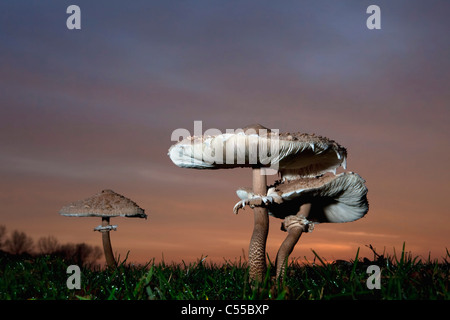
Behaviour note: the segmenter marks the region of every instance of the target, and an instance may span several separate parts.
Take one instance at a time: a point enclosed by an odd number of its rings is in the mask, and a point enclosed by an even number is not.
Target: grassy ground
[[[305,300],[360,299],[398,300],[411,299],[438,299],[449,300],[450,256],[449,251],[442,261],[422,260],[403,250],[400,254],[387,257],[377,255],[371,262],[366,258],[360,259],[357,252],[354,260],[327,264],[316,252],[314,261],[307,264],[290,264],[287,269],[286,278],[282,284],[273,279],[274,270],[270,265],[264,282],[251,286],[248,282],[248,271],[246,262],[230,263],[225,262],[220,265],[205,263],[200,259],[197,263],[181,264],[149,263],[145,266],[134,266],[123,262],[114,270],[105,270],[89,268],[81,268],[81,289],[68,289],[66,283],[69,276],[66,271],[71,262],[49,256],[32,257],[19,259],[11,256],[0,256],[0,299],[22,300],[27,299],[54,299],[58,300],[77,299],[109,300],[138,299],[169,300],[176,299],[211,300],[296,299]],[[379,265],[381,272],[380,289],[368,289],[366,283],[369,276],[366,269],[370,265]]]

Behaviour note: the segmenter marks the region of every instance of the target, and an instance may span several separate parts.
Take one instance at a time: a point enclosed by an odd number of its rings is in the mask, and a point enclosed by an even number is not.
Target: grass
[[[354,260],[327,263],[314,251],[314,261],[302,264],[290,263],[287,267],[285,282],[275,281],[273,265],[269,265],[265,280],[261,283],[249,284],[247,262],[242,262],[217,264],[205,263],[205,259],[200,259],[194,263],[171,264],[150,262],[144,266],[135,266],[122,261],[115,270],[81,267],[81,289],[68,289],[66,283],[69,276],[65,271],[71,262],[50,256],[29,257],[24,259],[11,256],[0,256],[0,300],[46,299],[51,300],[227,300],[256,300],[262,299],[285,300],[326,300],[349,299],[404,300],[449,300],[449,251],[441,262],[429,259],[422,260],[405,251],[404,246],[401,253],[386,257],[376,254],[373,260],[359,258],[359,249]],[[379,265],[381,272],[380,289],[368,289],[366,283],[369,276],[366,269],[370,265]]]

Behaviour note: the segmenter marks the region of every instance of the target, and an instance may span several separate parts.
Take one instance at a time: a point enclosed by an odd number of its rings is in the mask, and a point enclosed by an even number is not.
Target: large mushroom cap
[[[243,130],[236,130],[232,133],[225,133],[213,136],[190,136],[171,146],[168,153],[172,161],[179,167],[201,169],[220,169],[242,167],[276,167],[284,179],[295,179],[301,177],[313,177],[329,172],[334,172],[341,164],[345,169],[347,153],[345,149],[334,141],[314,134],[296,133],[279,133],[259,125],[246,126]]]
[[[308,220],[319,223],[324,222],[350,222],[362,218],[368,211],[367,189],[365,185],[365,180],[357,174],[349,172],[336,175],[326,175],[314,178],[305,178],[297,180],[282,182],[269,189],[266,197],[262,197],[252,194],[249,190],[241,189],[237,191],[238,196],[249,205],[258,206],[264,205],[268,207],[269,214],[275,217],[283,219],[288,216],[297,214],[301,205],[307,203],[312,203],[311,210],[308,216]]]
[[[59,212],[62,215],[66,216],[89,217],[115,217],[119,216],[126,217],[132,217],[147,218],[144,209],[140,208],[135,202],[111,190],[106,189],[89,198],[71,203],[63,207]]]

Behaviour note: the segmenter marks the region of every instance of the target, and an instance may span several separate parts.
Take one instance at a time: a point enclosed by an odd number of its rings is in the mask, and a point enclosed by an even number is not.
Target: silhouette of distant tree
[[[5,250],[9,255],[15,255],[19,256],[25,254],[34,255],[38,254],[46,255],[50,255],[62,258],[74,264],[81,266],[93,266],[102,256],[103,252],[101,248],[97,246],[92,246],[85,243],[80,243],[76,244],[70,243],[60,245],[58,241],[54,236],[41,237],[37,242],[37,252],[33,254],[34,242],[32,238],[27,236],[25,233],[17,230],[14,231],[8,239],[6,236],[6,228],[4,225],[0,225],[0,252],[4,252],[1,249]]]
[[[53,236],[48,236],[46,237],[42,237],[38,239],[37,245],[39,253],[47,255],[57,252],[59,250],[60,246],[57,239]]]
[[[5,241],[5,246],[6,250],[12,254],[14,254],[19,255],[25,253],[31,253],[33,248],[33,239],[27,236],[24,232],[20,232],[16,230],[12,233],[12,234],[10,238]]]
[[[71,261],[71,262],[80,266],[85,265],[89,265],[94,264],[97,260],[101,258],[102,254],[102,250],[97,246],[91,246],[84,243],[72,244],[74,243],[67,243],[69,244],[64,244],[60,246],[58,251],[54,253],[67,260]]]
[[[1,225],[0,226],[0,249],[2,249],[4,247],[5,243],[6,227],[7,226]]]

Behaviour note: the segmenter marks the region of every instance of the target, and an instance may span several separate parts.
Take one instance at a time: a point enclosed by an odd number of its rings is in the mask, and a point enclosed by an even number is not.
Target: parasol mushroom
[[[62,216],[89,217],[102,217],[102,224],[93,229],[94,231],[98,231],[102,233],[102,239],[105,257],[108,267],[116,267],[116,262],[113,253],[110,240],[110,230],[117,230],[117,225],[109,225],[110,218],[119,216],[126,217],[130,217],[147,218],[144,209],[140,208],[136,203],[127,198],[108,189],[107,189],[89,198],[71,203],[63,207],[59,212]]]
[[[286,261],[303,232],[311,232],[317,223],[338,223],[355,221],[363,217],[368,211],[367,190],[364,179],[355,173],[349,172],[336,175],[325,175],[313,178],[305,178],[277,183],[268,189],[267,195],[262,197],[254,194],[247,189],[238,189],[237,194],[242,200],[237,203],[234,208],[235,213],[247,205],[253,208],[260,207],[267,207],[270,215],[283,219],[282,230],[289,233],[278,251],[276,261],[277,278],[283,275]]]
[[[210,136],[192,136],[185,138],[169,148],[169,156],[175,165],[183,168],[206,169],[225,169],[241,167],[252,168],[252,190],[255,195],[266,196],[267,188],[266,168],[277,169],[284,181],[304,177],[316,176],[328,172],[336,172],[336,168],[346,163],[346,150],[335,142],[326,138],[314,135],[295,133],[280,133],[257,124],[238,129],[231,133],[227,133]],[[266,271],[266,263],[265,250],[269,224],[267,208],[262,206],[254,208],[254,227],[249,248],[249,254],[250,279],[255,280],[262,280]]]

